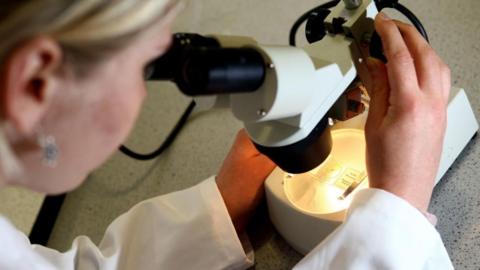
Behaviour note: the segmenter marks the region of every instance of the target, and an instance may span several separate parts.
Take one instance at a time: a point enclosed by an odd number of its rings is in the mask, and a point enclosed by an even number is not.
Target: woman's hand
[[[237,232],[243,231],[248,222],[250,215],[259,203],[264,193],[264,182],[267,177],[275,167],[275,164],[265,156],[259,153],[243,129],[237,135],[235,142],[225,160],[216,180],[218,187],[227,207],[229,213]]]
[[[439,165],[446,126],[446,112],[451,84],[450,70],[413,26],[391,20],[380,12],[375,21],[375,27],[381,37],[388,65],[370,58],[369,62],[370,76],[366,81],[371,97],[370,111],[366,127],[367,155],[367,166],[371,187],[386,190],[406,200],[421,211],[427,210],[433,189]]]

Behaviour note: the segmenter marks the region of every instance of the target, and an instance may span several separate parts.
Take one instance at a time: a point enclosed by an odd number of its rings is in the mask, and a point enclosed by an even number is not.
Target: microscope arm
[[[294,173],[300,173],[316,168],[331,152],[331,138],[329,128],[329,112],[341,96],[348,90],[359,74],[366,72],[365,59],[362,48],[374,31],[373,18],[377,13],[374,1],[363,1],[356,9],[348,9],[341,1],[317,27],[329,31],[323,38],[302,48],[286,46],[265,46],[248,37],[230,37],[224,36],[202,37],[197,35],[179,34],[175,36],[173,49],[163,58],[154,63],[159,69],[153,72],[152,79],[173,79],[184,93],[192,96],[228,94],[229,105],[236,118],[243,122],[250,137],[260,151],[268,156],[284,170]]]

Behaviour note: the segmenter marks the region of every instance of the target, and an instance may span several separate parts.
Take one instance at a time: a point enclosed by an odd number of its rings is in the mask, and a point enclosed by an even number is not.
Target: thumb
[[[366,86],[368,92],[370,96],[370,104],[368,120],[370,122],[374,122],[378,124],[383,119],[387,112],[389,105],[389,100],[390,90],[387,70],[385,64],[379,60],[372,58],[368,58],[367,62],[367,66],[370,74],[370,79]]]
[[[372,94],[373,90],[379,90],[374,88],[384,88],[388,83],[388,75],[385,64],[381,61],[375,58],[371,57],[370,56],[367,60],[367,67],[370,75],[366,83],[367,90],[370,96],[374,95]]]

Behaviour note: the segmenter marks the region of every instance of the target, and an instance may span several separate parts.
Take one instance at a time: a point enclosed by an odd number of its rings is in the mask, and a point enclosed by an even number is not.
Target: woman
[[[164,53],[170,42],[170,27],[178,6],[175,2],[164,0],[87,0],[77,1],[55,0],[4,0],[0,12],[0,84],[2,121],[0,142],[1,185],[21,185],[36,191],[53,194],[72,190],[80,184],[88,173],[104,162],[125,139],[134,122],[146,93],[142,74],[146,64]],[[450,85],[449,70],[436,54],[412,27],[389,19],[381,13],[376,20],[376,27],[384,43],[385,53],[390,62],[386,66],[374,60],[369,61],[371,78],[364,78],[373,98],[366,130],[368,171],[372,188],[359,193],[354,200],[345,223],[298,265],[298,269],[435,269],[452,268],[438,233],[422,214],[426,214],[439,161],[446,122],[446,107]],[[0,218],[0,269],[245,269],[252,263],[248,248],[243,248],[238,236],[242,235],[249,216],[263,194],[263,181],[275,165],[257,152],[242,130],[217,176],[187,190],[159,197],[140,203],[110,225],[101,243],[97,247],[86,237],[77,237],[69,251],[62,253],[40,246],[34,246],[4,218]],[[427,158],[421,153],[431,153]]]

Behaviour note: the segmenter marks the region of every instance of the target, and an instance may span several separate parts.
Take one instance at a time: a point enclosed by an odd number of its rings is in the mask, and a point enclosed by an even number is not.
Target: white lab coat
[[[118,218],[109,226],[101,243],[97,247],[88,237],[82,236],[75,239],[70,250],[63,253],[44,247],[30,244],[27,237],[17,230],[4,218],[0,217],[0,270],[95,269],[111,270],[116,269],[140,270],[177,269],[245,269],[251,266],[253,262],[249,248],[243,246],[237,235],[213,177],[196,186],[186,190],[154,198],[140,203]],[[345,223],[297,265],[295,269],[438,269],[453,269],[440,237],[434,228],[421,213],[404,201],[384,191],[370,189],[358,193],[352,205]]]

